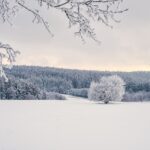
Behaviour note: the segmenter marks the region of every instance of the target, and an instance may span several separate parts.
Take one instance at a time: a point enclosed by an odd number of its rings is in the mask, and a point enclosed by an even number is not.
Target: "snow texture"
[[[71,97],[68,97],[69,100],[65,101],[0,101],[0,150],[149,150],[150,148],[150,117],[147,116],[150,112],[150,103],[146,102],[138,103],[128,103],[116,102],[106,105],[102,103],[98,103],[90,101],[83,99],[79,99]]]

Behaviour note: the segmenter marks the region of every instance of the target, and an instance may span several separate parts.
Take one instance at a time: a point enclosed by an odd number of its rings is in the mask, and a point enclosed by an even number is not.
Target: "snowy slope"
[[[149,118],[150,110],[150,103],[118,103],[105,105],[87,101],[83,99],[78,99],[73,97],[69,97],[68,96],[69,100],[63,101],[0,101],[0,150],[150,150],[150,116]]]

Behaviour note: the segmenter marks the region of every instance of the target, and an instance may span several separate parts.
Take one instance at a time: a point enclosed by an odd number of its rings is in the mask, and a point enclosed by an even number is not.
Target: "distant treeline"
[[[126,91],[129,93],[134,93],[142,91],[149,92],[150,92],[150,72],[118,72],[92,71],[74,70],[68,69],[52,68],[48,67],[28,66],[15,66],[11,69],[6,69],[6,73],[9,79],[8,83],[5,83],[3,79],[0,79],[1,84],[0,85],[0,99],[11,99],[12,96],[8,96],[11,92],[9,91],[15,90],[17,95],[28,95],[29,98],[34,99],[42,99],[44,96],[43,92],[47,93],[52,92],[60,93],[63,94],[67,94],[71,92],[68,92],[77,89],[87,89],[89,88],[92,81],[99,81],[99,80],[102,76],[119,75],[126,83]],[[23,94],[18,90],[22,88],[23,90],[24,88],[24,92]],[[16,99],[20,99],[24,96],[17,98],[17,96],[16,97]],[[5,94],[5,98],[3,98],[4,96],[3,95]]]

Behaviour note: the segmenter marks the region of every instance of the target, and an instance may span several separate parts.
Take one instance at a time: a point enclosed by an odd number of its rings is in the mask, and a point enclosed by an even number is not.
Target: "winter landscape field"
[[[150,112],[150,102],[139,102],[135,103],[129,102],[124,103],[122,102],[118,103],[114,102],[107,105],[86,100],[85,99],[68,96],[67,97],[68,100],[62,101],[33,101],[0,101],[0,150],[150,150],[150,141],[149,143],[150,136],[150,118],[148,115]]]
[[[0,0],[0,150],[150,150],[150,44],[150,0]]]

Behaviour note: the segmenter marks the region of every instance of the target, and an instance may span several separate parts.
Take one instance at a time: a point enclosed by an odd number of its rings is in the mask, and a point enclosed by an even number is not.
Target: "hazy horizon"
[[[33,65],[29,65],[21,64],[23,65],[19,64],[17,64],[13,66],[20,67],[24,66],[29,67],[35,67],[48,68],[61,69],[72,70],[87,71],[91,71],[106,72],[123,72],[127,73],[138,72],[150,72],[149,70],[134,70],[130,71],[124,70],[126,71],[114,70],[101,70],[87,69],[72,68],[65,67],[61,67],[49,66]],[[13,69],[12,67],[11,69]]]

